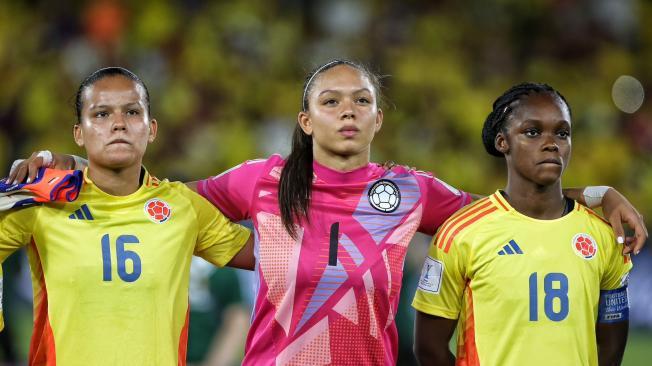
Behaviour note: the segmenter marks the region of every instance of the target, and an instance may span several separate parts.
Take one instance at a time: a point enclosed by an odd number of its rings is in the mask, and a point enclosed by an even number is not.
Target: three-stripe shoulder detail
[[[473,204],[457,213],[447,220],[445,224],[441,227],[436,236],[436,242],[439,248],[444,250],[445,254],[449,251],[453,241],[456,236],[469,227],[475,224],[483,219],[500,210],[496,203],[488,197],[486,197]]]

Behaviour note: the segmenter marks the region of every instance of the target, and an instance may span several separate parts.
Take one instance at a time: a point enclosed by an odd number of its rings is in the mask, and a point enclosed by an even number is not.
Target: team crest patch
[[[574,236],[572,240],[572,245],[573,249],[577,255],[587,260],[589,260],[593,258],[597,252],[598,249],[597,244],[594,238],[587,234],[579,233]]]
[[[397,185],[389,180],[383,179],[374,183],[368,192],[368,197],[370,205],[374,208],[382,212],[389,213],[394,211],[399,207],[401,199],[400,191]]]
[[[164,223],[169,219],[171,215],[171,211],[170,207],[166,202],[156,198],[147,201],[144,206],[144,210],[149,219],[156,223]]]

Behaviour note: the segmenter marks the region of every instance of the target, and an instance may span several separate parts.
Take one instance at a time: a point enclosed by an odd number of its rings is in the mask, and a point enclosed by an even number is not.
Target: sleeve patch
[[[418,284],[418,288],[423,291],[435,294],[439,294],[444,267],[442,262],[430,257],[427,257],[424,264]]]
[[[627,286],[622,287],[614,290],[601,291],[600,296],[600,300],[598,308],[598,322],[603,323],[613,323],[628,320],[629,316],[629,304],[628,299]]]

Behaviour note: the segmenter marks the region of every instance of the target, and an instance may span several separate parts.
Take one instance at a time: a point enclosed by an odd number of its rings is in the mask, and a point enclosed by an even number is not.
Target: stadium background
[[[41,149],[81,154],[71,137],[74,92],[83,77],[100,66],[120,65],[131,69],[143,78],[151,93],[152,112],[159,122],[159,137],[147,152],[146,165],[156,176],[185,180],[211,176],[245,160],[278,152],[286,154],[299,107],[304,75],[315,65],[335,57],[362,61],[384,75],[385,122],[373,145],[372,161],[390,160],[433,172],[453,185],[472,192],[488,194],[504,185],[504,162],[486,155],[480,142],[480,128],[496,96],[513,84],[524,80],[550,83],[564,94],[573,108],[574,155],[564,179],[564,186],[599,184],[616,186],[648,217],[652,219],[652,101],[641,97],[652,92],[652,2],[631,0],[512,0],[428,1],[334,0],[168,1],[93,1],[43,2],[29,1],[0,1],[0,164],[6,171],[13,158]],[[5,312],[10,333],[3,333],[0,360],[24,360],[31,330],[30,285],[19,254],[5,264]],[[652,250],[649,245],[636,259],[631,281],[631,330],[625,365],[648,364],[652,354]],[[406,263],[401,315],[398,320],[401,334],[401,364],[410,365],[411,315],[409,303],[429,238],[416,238]],[[245,309],[251,296],[246,275],[238,274],[242,284],[240,306]],[[206,269],[198,283],[206,288]]]

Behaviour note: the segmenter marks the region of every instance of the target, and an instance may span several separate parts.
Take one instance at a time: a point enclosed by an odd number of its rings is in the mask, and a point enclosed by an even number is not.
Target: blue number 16
[[[126,282],[134,282],[141,276],[141,260],[136,252],[127,250],[125,248],[125,244],[138,244],[139,242],[138,237],[131,235],[120,235],[116,240],[116,248],[117,270],[119,277]],[[101,242],[102,248],[103,270],[103,281],[112,281],[111,254],[110,239],[108,234],[105,234],[102,238]],[[127,272],[126,267],[127,260],[132,261],[132,272]]]
[[[551,320],[556,322],[564,320],[567,316],[569,311],[568,284],[568,278],[563,273],[548,273],[544,278],[544,309],[546,317]],[[530,321],[538,321],[538,294],[537,271],[530,275],[529,279]],[[559,299],[560,307],[559,311],[555,313],[553,306],[553,302],[555,298]],[[553,285],[557,281],[559,288],[554,288]]]

